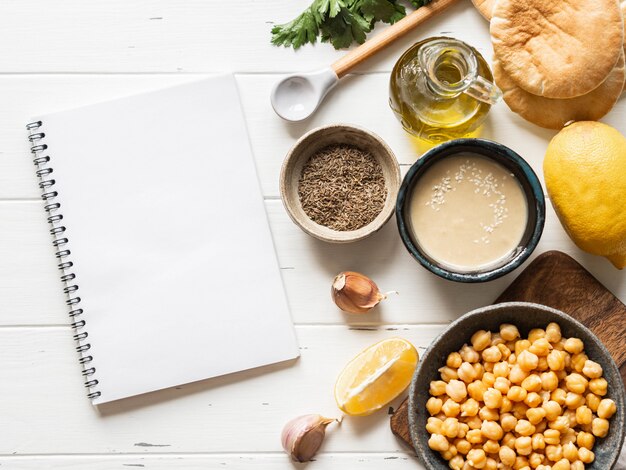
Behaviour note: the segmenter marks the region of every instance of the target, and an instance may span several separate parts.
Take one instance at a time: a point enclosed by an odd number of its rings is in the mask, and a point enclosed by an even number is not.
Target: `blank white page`
[[[298,357],[298,351],[234,78],[230,75],[222,75],[174,87],[40,117],[46,144],[62,214],[76,280],[88,336],[82,343],[88,343],[96,372],[92,378],[100,382],[90,390],[102,392],[92,403],[96,404]]]

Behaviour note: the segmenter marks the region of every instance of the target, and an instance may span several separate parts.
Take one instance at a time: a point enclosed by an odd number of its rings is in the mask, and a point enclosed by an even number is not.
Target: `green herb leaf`
[[[364,18],[359,14],[351,11],[347,8],[343,7],[335,17],[329,18],[320,25],[320,29],[323,42],[330,42],[337,49],[348,47],[355,42],[361,44],[365,41],[367,32],[371,31],[371,23]]]
[[[359,0],[355,5],[360,11],[364,18],[373,23],[380,21],[387,23],[393,23],[404,17],[406,13],[405,9],[402,5],[398,4],[391,0]]]
[[[272,37],[271,42],[275,45],[288,47],[292,46],[295,50],[307,43],[314,44],[317,40],[319,33],[319,21],[317,20],[315,11],[310,7],[292,21],[281,25],[275,25],[272,29]]]

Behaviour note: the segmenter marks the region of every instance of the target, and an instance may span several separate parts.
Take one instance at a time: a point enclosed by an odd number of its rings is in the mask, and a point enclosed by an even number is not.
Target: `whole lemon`
[[[584,121],[571,124],[560,131],[551,141],[547,149],[544,162],[544,175],[548,193],[554,208],[565,230],[579,248],[590,253],[606,257],[619,269],[626,267],[626,138],[618,131],[612,127],[598,122]]]

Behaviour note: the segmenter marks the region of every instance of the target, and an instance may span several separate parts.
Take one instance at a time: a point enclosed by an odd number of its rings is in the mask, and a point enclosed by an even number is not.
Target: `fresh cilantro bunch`
[[[363,44],[367,35],[378,21],[392,24],[401,19],[406,15],[405,7],[396,0],[313,0],[312,4],[302,13],[290,22],[281,25],[277,25],[272,28],[272,44],[279,46],[292,47],[296,49],[307,43],[314,44],[320,36],[322,42],[329,42],[337,49],[348,47],[354,43]],[[416,9],[432,1],[430,0],[409,0]]]

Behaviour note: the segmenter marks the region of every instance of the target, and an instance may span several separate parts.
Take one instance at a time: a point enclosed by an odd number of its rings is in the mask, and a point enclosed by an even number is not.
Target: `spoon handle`
[[[404,18],[336,61],[330,66],[340,79],[345,75],[353,68],[368,58],[381,50],[400,37],[404,35],[423,22],[439,13],[459,0],[434,0],[425,6],[419,8]]]

